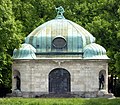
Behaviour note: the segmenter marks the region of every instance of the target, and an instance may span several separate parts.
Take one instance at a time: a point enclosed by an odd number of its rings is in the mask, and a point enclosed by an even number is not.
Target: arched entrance
[[[71,86],[70,81],[70,73],[66,70],[62,68],[57,68],[53,70],[49,73],[49,92],[51,93],[60,94],[64,94],[70,92],[70,84]]]

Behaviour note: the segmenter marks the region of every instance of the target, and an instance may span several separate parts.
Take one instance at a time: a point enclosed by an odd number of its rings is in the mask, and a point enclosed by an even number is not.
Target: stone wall
[[[49,74],[53,69],[58,68],[63,68],[70,72],[71,78],[71,93],[74,94],[83,95],[85,92],[88,96],[91,95],[87,93],[89,93],[94,94],[92,93],[97,93],[99,89],[99,73],[102,69],[103,70],[106,72],[105,77],[105,85],[104,90],[108,91],[107,90],[108,82],[107,84],[108,78],[107,79],[108,73],[108,64],[106,60],[90,60],[72,59],[40,59],[36,60],[14,60],[13,67],[13,77],[12,90],[14,91],[16,83],[14,77],[15,73],[14,72],[19,70],[21,82],[21,92],[26,93],[35,93],[36,95],[39,94],[48,94],[49,92]],[[95,97],[95,94],[92,96]],[[29,98],[29,95],[28,96]]]

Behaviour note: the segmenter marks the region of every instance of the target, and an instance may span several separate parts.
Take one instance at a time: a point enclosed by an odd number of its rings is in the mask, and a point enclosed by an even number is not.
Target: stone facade
[[[103,72],[105,79],[105,83],[104,90],[106,90],[107,92],[108,86],[107,78],[108,72],[108,64],[106,60],[90,60],[72,59],[39,59],[37,60],[14,60],[13,67],[13,77],[12,90],[15,91],[16,87],[16,80],[14,77],[16,74],[16,72],[19,72],[21,82],[20,83],[20,89],[23,96],[24,97],[34,97],[37,95],[39,96],[45,94],[49,94],[49,73],[56,68],[63,68],[69,72],[70,74],[70,93],[82,97],[97,97],[97,94],[99,90],[99,76],[100,72]]]
[[[19,49],[14,49],[13,54],[13,59],[14,59],[12,71],[13,73],[12,84],[12,88],[13,96],[32,97],[38,97],[45,96],[43,97],[55,96],[59,96],[88,97],[96,97],[100,96],[101,98],[101,93],[105,93],[106,94],[104,91],[108,92],[108,62],[109,58],[106,54],[106,52],[105,48],[95,42],[95,37],[82,27],[79,25],[67,19],[63,16],[64,10],[61,6],[57,8],[57,14],[56,18],[49,21],[39,26],[30,33],[25,39],[25,43],[23,43]],[[100,92],[99,93],[100,88],[105,90]]]

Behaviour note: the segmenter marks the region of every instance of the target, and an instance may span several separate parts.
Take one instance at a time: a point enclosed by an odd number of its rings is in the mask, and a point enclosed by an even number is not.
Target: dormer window
[[[52,44],[54,48],[59,49],[65,48],[67,44],[65,39],[61,37],[55,37],[57,38],[53,39]]]

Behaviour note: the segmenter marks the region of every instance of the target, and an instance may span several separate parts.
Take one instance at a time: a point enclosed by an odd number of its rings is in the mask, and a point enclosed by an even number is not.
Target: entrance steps
[[[37,95],[34,97],[39,98],[75,98],[76,96],[77,95],[66,93],[68,94],[49,94]]]
[[[15,91],[9,94],[7,94],[7,97],[24,97],[29,98],[27,97],[36,98],[114,98],[114,95],[111,93],[106,92],[106,90],[101,90],[97,92],[94,93],[84,92],[80,94],[79,92],[79,94],[75,93],[77,94],[73,93],[59,93],[61,94],[57,93],[51,93],[47,94],[43,93],[41,95],[41,93],[27,92],[22,92],[18,90]]]

